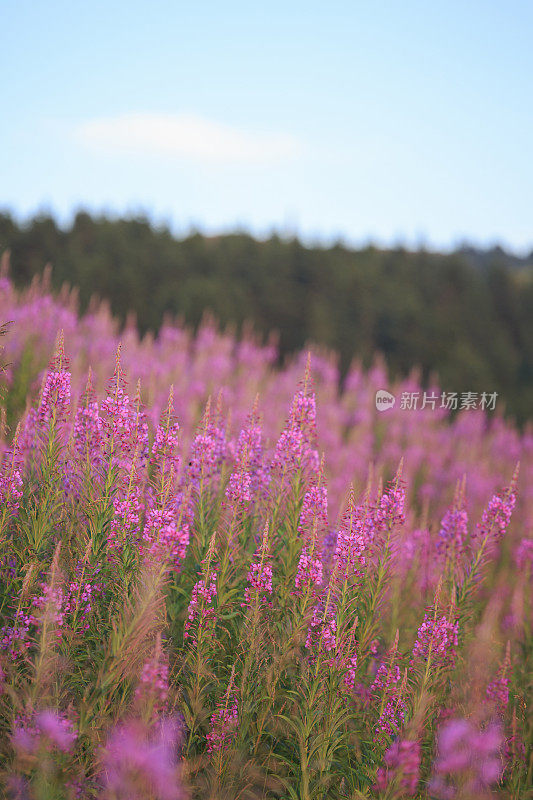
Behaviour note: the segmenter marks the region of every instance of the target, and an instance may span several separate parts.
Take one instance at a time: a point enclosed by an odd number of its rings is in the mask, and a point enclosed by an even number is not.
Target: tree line
[[[352,249],[339,243],[327,248],[305,246],[298,240],[273,235],[265,241],[240,233],[212,237],[195,233],[177,239],[168,228],[155,226],[146,218],[110,219],[79,212],[68,228],[61,228],[51,215],[38,215],[22,225],[10,213],[0,213],[0,250],[10,249],[12,277],[17,285],[25,285],[50,262],[53,284],[59,288],[65,281],[78,288],[82,311],[94,294],[109,300],[112,310],[121,320],[134,311],[141,331],[157,331],[165,315],[179,316],[196,326],[207,309],[213,313],[221,325],[251,322],[259,333],[278,331],[281,357],[312,341],[337,350],[343,374],[354,356],[369,365],[378,351],[384,355],[393,378],[419,365],[425,382],[435,373],[442,387],[449,391],[499,392],[508,413],[523,421],[533,416],[533,267],[529,261],[514,258],[497,249],[487,252],[464,249],[451,254],[372,247]]]

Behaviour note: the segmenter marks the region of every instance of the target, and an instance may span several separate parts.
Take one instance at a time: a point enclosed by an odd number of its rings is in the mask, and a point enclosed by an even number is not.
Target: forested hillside
[[[421,366],[423,381],[435,371],[443,388],[451,391],[498,392],[507,412],[524,421],[533,410],[533,269],[527,260],[512,258],[498,249],[484,253],[466,249],[450,255],[400,249],[382,250],[371,246],[355,251],[339,245],[327,249],[305,247],[297,240],[284,240],[275,235],[263,242],[243,234],[208,237],[196,233],[178,241],[167,229],[157,228],[144,219],[111,220],[78,213],[69,229],[60,229],[52,217],[39,216],[22,226],[8,214],[0,215],[0,250],[11,250],[11,273],[16,284],[25,285],[50,262],[53,285],[59,288],[65,281],[79,288],[81,308],[86,308],[93,293],[109,299],[113,312],[123,319],[133,310],[141,330],[157,330],[165,314],[183,316],[188,323],[197,324],[206,310],[212,311],[221,324],[250,322],[263,334],[278,331],[282,355],[313,341],[339,351],[343,371],[355,356],[368,365],[377,351],[383,352],[393,376],[404,375],[415,365]]]

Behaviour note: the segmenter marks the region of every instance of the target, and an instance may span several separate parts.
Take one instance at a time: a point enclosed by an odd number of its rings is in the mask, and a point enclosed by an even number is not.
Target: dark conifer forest
[[[260,335],[278,334],[281,357],[312,342],[338,351],[343,372],[355,357],[368,366],[378,351],[384,355],[392,377],[404,375],[417,364],[426,383],[434,373],[446,391],[498,392],[507,413],[523,423],[533,410],[533,258],[516,258],[497,248],[485,252],[466,247],[451,254],[372,247],[351,249],[341,243],[329,247],[305,246],[297,239],[285,239],[275,235],[261,241],[241,232],[213,237],[194,233],[180,239],[144,218],[109,219],[79,212],[69,227],[61,228],[52,216],[41,215],[21,224],[8,213],[0,214],[0,251],[10,250],[11,275],[18,286],[25,286],[50,263],[52,284],[57,290],[66,282],[79,289],[81,311],[87,307],[93,294],[109,300],[113,313],[123,320],[134,311],[141,331],[157,331],[165,315],[178,316],[194,326],[210,311],[222,326],[250,323]]]

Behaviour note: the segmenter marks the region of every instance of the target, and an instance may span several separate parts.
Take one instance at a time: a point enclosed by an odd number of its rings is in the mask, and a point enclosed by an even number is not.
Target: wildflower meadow
[[[17,292],[4,269],[0,284],[0,322],[5,322],[0,490],[0,787],[5,798],[143,800],[279,798],[283,800],[533,797],[533,650],[531,589],[533,574],[533,428],[516,428],[497,405],[493,414],[469,407],[452,415],[444,406],[376,409],[376,391],[387,390],[395,395],[420,390],[418,375],[392,382],[379,358],[368,371],[355,362],[340,382],[336,355],[311,348],[279,366],[275,341],[260,343],[251,330],[221,332],[208,317],[195,332],[168,319],[157,336],[139,337],[133,318],[121,331],[104,304],[95,302],[80,317],[74,291],[51,295],[45,278]]]

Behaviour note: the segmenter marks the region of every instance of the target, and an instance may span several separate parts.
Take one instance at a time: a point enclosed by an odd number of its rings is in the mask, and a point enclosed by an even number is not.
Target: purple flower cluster
[[[353,653],[348,659],[346,671],[343,679],[343,683],[346,690],[350,692],[354,691],[355,687],[356,669],[357,671],[358,661],[357,654]]]
[[[7,465],[0,476],[0,506],[8,510],[10,514],[14,515],[18,512],[21,499],[23,495],[23,478],[20,468],[13,468],[13,466]]]
[[[456,560],[465,552],[468,535],[468,514],[464,508],[452,508],[447,510],[442,520],[439,532],[439,540],[437,546],[437,551],[445,555],[450,553]]]
[[[183,797],[177,761],[177,752],[180,739],[180,728],[176,720],[163,717],[156,725],[149,728],[136,720],[120,725],[111,732],[102,756],[101,780],[106,797],[115,800],[145,800],[148,796],[158,800],[179,800]]]
[[[70,752],[78,737],[71,720],[53,710],[45,710],[37,713],[27,720],[20,718],[16,720],[11,737],[11,743],[17,753],[31,755],[36,753],[42,748],[48,749],[53,748],[63,752]]]
[[[362,568],[366,565],[367,554],[374,538],[374,520],[368,503],[356,507],[355,503],[353,489],[350,494],[348,507],[343,516],[342,522],[338,532],[334,556],[335,571],[339,579],[346,579],[352,576],[357,576],[361,574]]]
[[[516,494],[515,487],[513,482],[508,490],[503,493],[493,495],[486,509],[484,510],[481,521],[478,525],[476,531],[476,539],[482,543],[488,536],[496,542],[503,537],[509,525],[512,514],[516,504]]]
[[[322,586],[323,578],[323,565],[320,556],[313,547],[309,547],[305,544],[300,554],[295,581],[295,588],[293,592],[294,596],[301,596],[308,592],[313,595]]]
[[[138,386],[136,396],[133,401],[125,391],[125,382],[120,362],[120,354],[118,351],[114,375],[108,386],[106,396],[101,405],[102,424],[109,454],[118,465],[128,474],[132,468],[140,469],[148,459],[149,450],[148,444],[149,436],[148,422],[140,401],[140,390]]]
[[[160,424],[157,426],[153,443],[151,449],[150,462],[154,464],[162,461],[173,467],[176,474],[179,470],[180,460],[176,453],[178,447],[180,427],[177,421],[170,421],[168,425]]]
[[[252,479],[251,474],[240,467],[237,471],[232,473],[227,485],[225,495],[228,500],[242,511],[248,511],[253,501],[252,490]]]
[[[406,709],[406,705],[403,696],[403,687],[401,683],[401,672],[398,662],[399,658],[398,649],[398,633],[383,662],[379,667],[370,689],[370,696],[375,704],[379,706],[379,714],[375,729],[376,737],[379,741],[384,735],[391,737],[397,735],[403,724]]]
[[[306,469],[311,474],[318,474],[319,460],[316,448],[316,402],[314,394],[299,390],[294,396],[288,421],[277,442],[272,467],[282,470]]]
[[[146,516],[142,537],[144,549],[147,555],[156,562],[165,562],[174,568],[178,569],[185,558],[190,538],[190,524],[183,519],[183,514],[171,506],[165,509],[150,509]]]
[[[95,472],[101,467],[103,460],[102,450],[103,446],[103,421],[99,412],[99,405],[88,390],[85,400],[83,398],[76,411],[73,428],[73,438],[75,450],[81,464],[88,464]]]
[[[220,752],[227,750],[231,743],[238,725],[238,702],[235,696],[227,695],[220,701],[210,719],[210,729],[206,737],[207,743],[207,749],[209,753]]]
[[[157,337],[140,340],[131,325],[126,328],[128,373],[144,387],[129,396],[119,358],[105,394],[104,383],[117,342],[111,318],[101,310],[79,321],[62,308],[69,336],[80,351],[71,376],[62,346],[46,374],[37,408],[25,412],[13,442],[1,442],[0,499],[2,506],[0,576],[3,582],[0,689],[6,731],[17,713],[57,691],[69,717],[47,710],[17,720],[9,753],[28,796],[53,758],[59,763],[57,795],[71,795],[81,767],[88,770],[88,793],[106,800],[181,797],[178,726],[166,716],[173,703],[182,708],[189,734],[183,766],[191,796],[220,791],[236,797],[251,774],[247,756],[285,759],[292,775],[308,774],[311,795],[333,765],[353,787],[353,760],[340,743],[345,731],[355,733],[365,745],[365,764],[354,779],[362,794],[380,792],[387,796],[481,797],[502,779],[502,792],[521,790],[528,775],[518,760],[530,757],[526,715],[529,704],[526,669],[516,667],[511,678],[510,657],[488,674],[498,642],[510,637],[515,660],[519,660],[529,631],[526,620],[533,548],[529,528],[533,496],[533,437],[529,429],[520,433],[500,419],[465,413],[453,418],[392,408],[376,416],[375,389],[386,384],[386,371],[351,368],[339,392],[339,373],[330,357],[317,355],[314,375],[325,418],[318,431],[309,367],[279,437],[290,395],[303,369],[300,357],[274,372],[272,354],[249,340],[243,346],[204,323],[197,336],[166,323]],[[6,336],[15,389],[28,341],[34,342],[35,378],[47,345],[30,336],[36,307],[52,328],[61,309],[56,301],[33,292],[33,299],[11,300],[23,328]],[[495,571],[487,569],[492,544],[506,532],[514,508],[519,522]],[[496,493],[502,477],[520,457],[523,467],[518,504],[516,475],[507,492]],[[292,744],[275,738],[281,724],[291,736],[299,721],[311,734]],[[383,644],[398,624],[413,651],[400,654],[398,634],[386,656]],[[486,497],[492,498],[475,532],[469,536],[464,472],[467,476],[469,517],[479,519]],[[75,405],[89,362],[97,365],[96,373]],[[41,677],[48,660],[59,668],[60,683]],[[465,644],[478,636],[484,657],[475,661]],[[137,603],[148,575],[158,591]],[[346,486],[369,487],[357,503],[353,489],[344,507]],[[228,664],[235,664],[226,693],[219,682]],[[430,763],[434,730],[439,730],[434,767]],[[260,389],[262,412],[248,410]],[[80,741],[69,719],[80,713]],[[100,749],[101,734],[114,723],[105,748]],[[447,511],[449,487],[456,484],[456,497]],[[170,384],[178,386],[176,417]],[[128,688],[131,676],[138,679],[133,698]],[[223,756],[234,744],[240,759]],[[395,479],[380,489],[400,461]],[[266,687],[269,703],[256,703]],[[219,392],[216,410],[207,399]],[[327,454],[319,466],[318,448]],[[450,670],[459,661],[459,677]]]
[[[308,628],[305,645],[307,649],[311,651],[312,660],[322,654],[330,654],[335,652],[337,647],[337,621],[336,608],[332,602],[327,603],[321,602],[314,606],[312,617]]]
[[[188,478],[193,486],[198,490],[202,484],[208,484],[212,483],[227,453],[227,445],[224,429],[210,418],[210,412],[208,408],[202,431],[195,438],[192,444],[189,460]]]
[[[455,797],[460,786],[465,797],[483,797],[487,790],[499,781],[503,772],[503,763],[502,750],[504,743],[501,727],[497,723],[493,722],[482,728],[469,719],[453,719],[442,726],[437,736],[437,755],[434,765],[434,772],[430,787],[432,795],[442,800]]]
[[[268,546],[268,528],[265,527],[262,543],[255,555],[254,559],[250,565],[247,576],[247,586],[245,590],[245,601],[244,606],[251,607],[255,599],[260,605],[266,605],[271,607],[272,585],[272,568]]]
[[[270,478],[269,468],[265,461],[262,427],[259,423],[256,412],[253,412],[246,427],[240,432],[236,446],[235,461],[237,468],[245,466],[251,479],[250,492],[252,498],[262,497],[266,495]]]
[[[327,529],[328,521],[328,503],[327,490],[325,486],[312,486],[306,493],[303,500],[299,521],[298,532],[302,539],[308,541],[322,538],[323,531]]]
[[[213,620],[215,615],[214,602],[217,595],[217,588],[216,583],[217,575],[216,571],[212,570],[207,581],[203,578],[199,579],[195,584],[192,590],[191,599],[188,608],[187,618],[184,628],[184,638],[189,638],[193,635],[190,632],[193,626],[199,625],[208,620]]]
[[[141,537],[142,519],[144,511],[144,504],[139,486],[132,485],[122,496],[115,497],[113,501],[114,514],[107,537],[108,547],[112,550],[122,550],[125,545],[138,545]]]
[[[418,629],[417,636],[412,653],[413,661],[420,660],[426,663],[430,658],[432,666],[453,667],[455,663],[456,650],[458,646],[458,623],[449,621],[444,614],[439,617],[426,613],[422,622]]]
[[[403,525],[405,522],[405,487],[399,475],[392,481],[389,487],[381,496],[374,511],[374,523],[377,530],[382,531],[390,527]]]
[[[385,753],[384,766],[379,769],[377,775],[377,789],[382,792],[386,791],[392,781],[396,782],[396,790],[395,797],[409,797],[415,796],[420,776],[420,768],[421,752],[419,740],[411,740],[401,739],[394,742]]]
[[[64,420],[68,414],[70,409],[71,391],[71,374],[68,370],[64,369],[57,371],[52,369],[47,372],[44,383],[41,395],[38,413],[40,423],[44,425],[48,423],[54,413],[57,420]]]
[[[0,649],[6,652],[11,660],[15,661],[23,655],[32,645],[29,635],[32,628],[36,623],[36,619],[32,613],[19,608],[15,613],[12,625],[4,625],[0,630]]]

